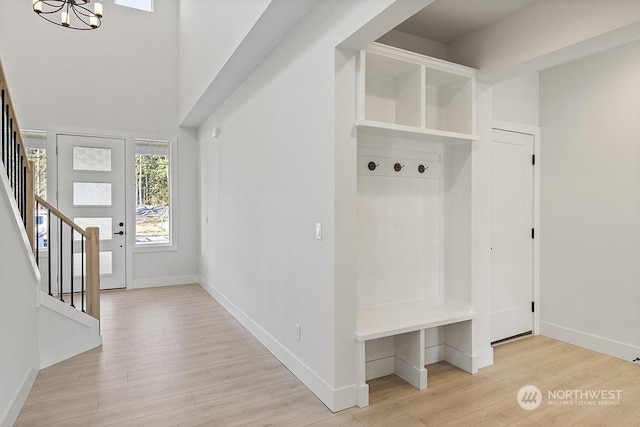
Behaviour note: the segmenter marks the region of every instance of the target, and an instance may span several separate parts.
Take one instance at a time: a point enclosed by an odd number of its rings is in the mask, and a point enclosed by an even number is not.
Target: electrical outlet
[[[300,324],[296,323],[295,326],[295,337],[297,341],[300,341],[301,339],[301,328]]]

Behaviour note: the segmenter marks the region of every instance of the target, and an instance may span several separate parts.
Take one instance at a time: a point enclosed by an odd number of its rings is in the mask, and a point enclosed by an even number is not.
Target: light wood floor
[[[104,346],[41,371],[18,420],[16,425],[91,426],[116,425],[129,426],[260,425],[305,425],[350,426],[369,425],[384,426],[551,425],[619,426],[640,425],[640,366],[542,337],[528,338],[496,347],[494,365],[473,376],[443,362],[429,366],[429,388],[420,392],[393,375],[370,382],[370,406],[364,409],[354,408],[333,414],[215,301],[197,285],[103,293],[102,303]],[[526,412],[516,401],[516,392],[526,384],[536,385],[546,397],[547,390],[604,389],[622,389],[620,406],[552,406],[545,402],[536,410]]]

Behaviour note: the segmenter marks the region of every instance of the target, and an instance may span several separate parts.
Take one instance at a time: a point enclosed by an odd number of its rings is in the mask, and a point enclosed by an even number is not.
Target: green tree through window
[[[170,147],[169,142],[163,141],[136,140],[135,144],[136,202],[136,244],[144,245],[153,244],[170,244]]]

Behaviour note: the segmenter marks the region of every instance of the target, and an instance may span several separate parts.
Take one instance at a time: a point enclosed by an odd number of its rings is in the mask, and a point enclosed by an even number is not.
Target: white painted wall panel
[[[540,76],[540,116],[544,147],[541,162],[541,321],[568,330],[575,336],[585,338],[585,334],[631,346],[640,346],[637,326],[640,321],[640,262],[640,147],[638,143],[640,100],[640,44],[634,43],[542,72]]]
[[[23,403],[18,400],[24,399],[34,378],[33,371],[39,369],[40,359],[38,344],[38,317],[36,305],[39,279],[36,275],[35,260],[27,256],[29,249],[26,240],[26,233],[16,218],[17,204],[10,202],[9,193],[5,190],[9,188],[4,167],[0,161],[0,224],[2,224],[2,238],[0,238],[0,291],[5,297],[0,299],[0,374],[0,425],[12,425]]]

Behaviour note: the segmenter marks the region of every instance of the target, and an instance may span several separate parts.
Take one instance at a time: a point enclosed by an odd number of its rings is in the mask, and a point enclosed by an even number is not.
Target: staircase
[[[0,426],[13,425],[39,370],[101,345],[100,318],[99,228],[81,228],[48,202],[35,195],[33,180],[33,165],[29,162],[16,117],[4,71],[0,62],[1,121],[0,136],[0,290],[0,340],[3,350],[0,355]],[[47,247],[38,242],[38,222],[35,215],[44,212],[47,217],[48,236],[57,235],[57,242],[48,242]],[[48,250],[45,265],[41,265],[40,253]],[[46,283],[41,283],[41,271],[47,273]]]

